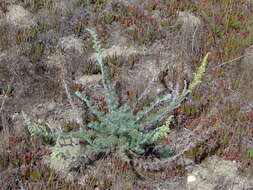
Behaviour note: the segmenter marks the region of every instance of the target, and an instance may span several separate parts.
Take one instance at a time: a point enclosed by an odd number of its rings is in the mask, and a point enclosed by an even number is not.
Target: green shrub
[[[50,138],[56,138],[56,143],[52,155],[56,157],[70,158],[71,157],[78,158],[79,157],[91,159],[91,155],[102,153],[115,152],[125,158],[130,159],[147,154],[148,150],[153,149],[161,145],[162,140],[166,138],[169,131],[169,126],[173,116],[168,114],[179,107],[193,89],[201,80],[201,76],[205,71],[208,54],[206,56],[188,89],[187,90],[186,83],[181,94],[175,93],[174,95],[168,94],[159,98],[152,103],[148,107],[144,107],[140,112],[134,115],[129,105],[124,105],[120,106],[118,97],[111,85],[108,74],[105,67],[104,58],[102,55],[103,50],[95,32],[88,29],[87,31],[91,34],[94,44],[94,48],[97,54],[97,59],[101,68],[103,83],[105,89],[107,105],[108,105],[108,113],[104,113],[99,111],[88,98],[87,96],[78,91],[74,94],[86,103],[89,109],[96,118],[96,120],[89,123],[86,129],[80,128],[79,132],[60,133],[49,132],[43,127],[31,122],[25,113],[23,113],[23,117],[28,129],[32,135],[39,135]],[[71,155],[68,153],[61,151],[61,147],[65,145],[60,143],[62,139],[72,139],[77,138],[86,144],[84,151],[80,151],[80,155]],[[165,158],[171,155],[172,151],[165,147],[163,150],[159,150],[160,158]],[[166,119],[162,126],[157,126],[154,130],[148,131],[145,126],[156,126],[157,120]],[[168,103],[169,106],[161,108],[157,111],[153,111],[163,103]]]

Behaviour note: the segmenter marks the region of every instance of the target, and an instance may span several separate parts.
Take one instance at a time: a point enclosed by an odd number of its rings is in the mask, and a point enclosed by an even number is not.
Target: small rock
[[[22,6],[18,5],[12,5],[8,7],[8,11],[6,15],[6,17],[7,21],[14,25],[19,27],[22,28],[27,28],[36,25],[32,18],[32,14],[28,11],[23,8]]]
[[[187,183],[190,183],[196,181],[196,177],[193,175],[191,175],[187,177]]]

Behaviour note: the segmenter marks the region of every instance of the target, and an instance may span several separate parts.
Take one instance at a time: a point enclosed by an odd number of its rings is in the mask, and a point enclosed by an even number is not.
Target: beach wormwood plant
[[[118,97],[111,85],[102,54],[103,50],[95,32],[89,29],[87,29],[93,39],[93,47],[96,51],[97,55],[97,60],[101,68],[103,83],[109,112],[105,113],[99,111],[88,98],[86,95],[78,91],[75,93],[79,98],[85,102],[91,112],[96,118],[96,120],[89,123],[85,129],[81,127],[79,131],[66,133],[49,131],[44,127],[32,122],[24,112],[21,112],[25,123],[28,127],[29,132],[33,135],[39,135],[50,139],[55,138],[56,142],[51,155],[55,157],[70,158],[83,158],[83,165],[87,165],[89,161],[99,159],[98,155],[114,152],[118,154],[124,159],[131,160],[131,159],[141,157],[157,147],[161,146],[162,140],[166,138],[169,131],[169,127],[170,123],[173,118],[172,111],[179,107],[196,85],[201,82],[201,76],[205,71],[208,55],[209,53],[206,55],[197,72],[194,77],[187,90],[186,83],[181,94],[168,94],[157,99],[148,106],[143,108],[143,110],[134,115],[129,105],[124,105],[120,106]],[[85,142],[85,148],[76,155],[72,155],[68,152],[63,152],[61,147],[65,145],[62,141],[62,139],[70,139],[71,145],[75,146],[77,144],[71,139],[79,139],[79,142]],[[172,152],[169,148],[165,148],[159,151],[160,158],[165,158],[171,156]],[[154,130],[148,131],[145,126],[154,126],[155,123],[163,118],[164,125],[160,126],[157,126]],[[163,103],[168,103],[169,105],[154,112],[154,108],[155,108]]]

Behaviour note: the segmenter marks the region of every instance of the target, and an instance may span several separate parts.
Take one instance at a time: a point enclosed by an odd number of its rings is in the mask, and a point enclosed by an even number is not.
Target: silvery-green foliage
[[[80,131],[67,133],[69,134],[58,132],[59,133],[49,132],[44,128],[31,122],[24,112],[23,117],[26,125],[28,125],[28,129],[32,135],[40,135],[52,138],[56,138],[56,144],[53,150],[52,156],[65,158],[72,157],[82,157],[87,158],[94,152],[100,152],[117,151],[123,155],[123,157],[130,154],[133,155],[142,155],[146,153],[147,148],[154,147],[159,144],[162,140],[166,138],[169,131],[169,125],[173,117],[165,114],[169,113],[180,106],[187,96],[200,80],[201,75],[205,67],[205,65],[200,69],[200,73],[195,74],[194,83],[190,85],[190,89],[186,89],[186,83],[181,95],[176,96],[171,94],[168,94],[155,100],[149,106],[145,107],[138,113],[135,116],[128,105],[124,105],[120,106],[118,97],[111,85],[108,74],[103,59],[103,50],[95,32],[89,29],[87,31],[91,34],[94,44],[94,49],[96,50],[98,62],[101,68],[104,88],[106,96],[106,101],[109,109],[108,113],[100,112],[94,105],[92,101],[84,94],[79,91],[75,93],[79,98],[85,102],[92,114],[96,116],[96,120],[89,123],[85,131],[80,127]],[[70,155],[65,152],[61,152],[61,148],[65,144],[60,142],[63,139],[70,139],[77,138],[82,141],[86,142],[85,149],[81,151],[79,155]],[[164,125],[153,130],[147,132],[144,128],[145,125],[151,125],[163,117],[167,118]],[[171,154],[171,150],[165,149],[160,153],[162,158]],[[161,108],[157,111],[153,110],[164,103],[168,103],[169,106]],[[74,146],[76,144],[71,141],[70,145]]]

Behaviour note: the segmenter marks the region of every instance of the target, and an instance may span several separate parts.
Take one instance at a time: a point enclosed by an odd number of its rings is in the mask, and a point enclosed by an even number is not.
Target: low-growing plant
[[[170,123],[173,118],[172,112],[181,105],[181,104],[193,90],[197,84],[201,82],[201,77],[205,70],[208,54],[205,57],[201,65],[192,82],[187,89],[186,81],[183,91],[180,93],[175,90],[170,94],[160,97],[151,103],[149,106],[145,107],[135,115],[129,105],[120,105],[118,96],[112,87],[102,54],[103,50],[95,32],[87,28],[87,30],[93,38],[94,48],[97,54],[97,59],[101,69],[104,87],[108,109],[107,113],[102,112],[97,109],[89,99],[88,96],[78,91],[75,93],[79,98],[85,102],[91,112],[95,117],[94,121],[89,122],[86,129],[81,127],[79,131],[66,133],[60,132],[49,131],[44,127],[30,121],[27,115],[23,112],[24,121],[28,128],[29,132],[33,135],[39,135],[51,138],[56,138],[56,142],[51,156],[67,158],[83,158],[87,161],[82,160],[86,166],[90,160],[95,160],[99,158],[98,155],[114,152],[119,155],[124,160],[130,161],[131,159],[136,158],[152,153],[156,154],[161,159],[165,159],[172,155],[173,151],[162,143],[167,136],[170,130],[169,127]],[[77,144],[71,141],[74,137],[81,140],[78,142],[85,142],[85,148],[76,155],[72,155],[67,152],[63,152],[61,148],[65,144],[60,141],[63,139],[70,139],[73,146]],[[156,122],[160,120],[165,121],[163,125],[159,126]],[[170,105],[168,106],[160,106],[165,103]],[[151,128],[154,130],[147,130]]]
[[[251,149],[247,151],[247,158],[249,159],[253,159],[253,149]]]

